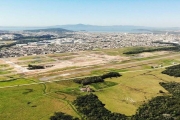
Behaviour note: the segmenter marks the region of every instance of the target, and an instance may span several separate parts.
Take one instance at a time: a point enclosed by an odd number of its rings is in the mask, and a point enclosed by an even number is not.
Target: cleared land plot
[[[7,74],[11,74],[11,73],[15,72],[12,67],[11,67],[7,64],[3,63],[5,62],[0,60],[0,77]]]
[[[19,73],[24,72],[28,75],[33,74],[35,75],[39,73],[45,73],[45,74],[49,72],[49,75],[53,75],[62,74],[54,71],[58,71],[58,69],[68,69],[75,66],[79,68],[84,67],[94,66],[98,66],[103,67],[103,65],[107,65],[106,68],[113,69],[112,65],[116,65],[126,63],[137,62],[146,60],[155,59],[158,57],[166,57],[166,55],[172,55],[168,53],[170,52],[164,52],[166,51],[148,53],[152,55],[143,55],[147,53],[140,53],[143,54],[140,58],[130,55],[125,55],[122,53],[127,51],[139,49],[143,48],[141,47],[136,47],[130,48],[126,48],[112,49],[108,49],[92,51],[85,51],[74,53],[61,53],[57,54],[41,55],[37,56],[33,55],[34,56],[28,56],[17,58],[9,58],[8,60],[18,66],[18,68],[14,69]],[[43,65],[53,65],[55,66],[44,69],[38,70],[32,70],[30,71],[26,68],[28,64]],[[145,66],[145,68],[150,68],[150,66]],[[118,66],[117,70],[122,68],[120,68]],[[96,69],[91,68],[95,71]],[[94,74],[93,72],[89,74]]]
[[[172,52],[166,51],[159,51],[155,52],[146,52],[138,54],[136,55],[139,57],[144,57],[142,58],[146,57],[150,57],[155,56],[163,55],[171,53]]]
[[[23,65],[24,66],[25,65],[26,66],[30,64],[37,65],[51,63],[53,63],[55,60],[49,58],[45,58],[43,59],[39,59],[27,61],[19,62],[16,63],[19,65]]]
[[[49,55],[33,56],[29,56],[17,58],[12,58],[4,59],[5,61],[7,60],[12,64],[19,66],[20,69],[22,68],[24,70],[22,70],[16,69],[18,73],[22,71],[26,72],[27,74],[30,73],[35,73],[33,74],[44,72],[52,71],[58,69],[64,69],[76,66],[79,67],[85,67],[94,65],[98,65],[105,64],[113,62],[118,62],[129,59],[128,57],[120,56],[111,56],[101,53],[103,54],[97,54],[97,52],[92,51],[84,51],[86,52],[71,53],[53,54]],[[55,66],[51,67],[41,70],[30,70],[32,71],[25,70],[28,64],[42,65],[46,65],[51,64]]]
[[[52,80],[65,78],[85,76],[92,75],[100,75],[105,73],[114,71],[115,72],[122,72],[138,70],[150,69],[157,68],[161,68],[165,66],[173,65],[173,63],[177,63],[180,61],[176,60],[176,55],[175,57],[165,58],[154,60],[153,61],[147,60],[149,61],[134,62],[118,64],[107,64],[96,66],[83,67],[73,68],[71,70],[71,67],[63,70],[64,69],[54,71],[50,71],[45,73],[42,73],[36,76],[36,79],[45,80]]]
[[[116,56],[112,56],[106,55],[102,52],[96,51],[84,51],[86,52],[74,53],[69,53],[70,55],[64,54],[63,52],[62,57],[67,57],[76,56],[76,57],[69,60],[60,60],[48,62],[46,62],[52,59],[54,59],[44,55],[42,56],[32,56],[20,57],[27,60],[17,60],[20,58],[11,58],[7,59],[13,63],[19,62],[20,63],[26,64],[26,66],[31,63],[46,64],[52,64],[56,66],[54,66],[46,69],[38,70],[27,70],[27,68],[23,67],[21,67],[15,64],[15,69],[13,70],[17,70],[19,73],[24,71],[27,76],[31,75],[34,79],[47,80],[55,80],[65,78],[76,77],[92,75],[97,75],[105,73],[111,71],[122,72],[136,70],[146,69],[150,69],[153,67],[159,68],[160,66],[158,65],[165,66],[172,65],[172,63],[178,63],[179,61],[180,55],[176,54],[171,54],[176,56],[168,57],[167,56],[167,55],[160,56],[153,56],[153,58],[146,57],[139,60],[133,58],[131,59],[127,57]],[[56,54],[54,55],[58,58],[62,58],[59,56],[62,54]],[[132,48],[123,48],[123,50],[130,49]],[[159,54],[166,54],[166,52],[158,53]],[[1,74],[5,74],[8,72],[4,72]],[[155,51],[154,54],[157,54]],[[170,55],[168,54],[168,56],[172,56]],[[112,50],[107,50],[110,51]]]

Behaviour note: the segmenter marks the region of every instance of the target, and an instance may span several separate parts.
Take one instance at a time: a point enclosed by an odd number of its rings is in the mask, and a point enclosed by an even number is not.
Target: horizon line
[[[72,25],[80,25],[89,26],[87,25],[93,26],[97,26],[102,27],[106,26],[106,27],[121,26],[127,26],[142,27],[157,28],[180,28],[179,26],[174,27],[176,26],[167,27],[169,26],[162,26],[164,27],[160,26],[162,27],[158,26],[148,26],[134,25],[116,25],[118,24],[114,25],[101,25],[87,24],[77,23],[79,24],[69,24],[55,25],[49,25],[45,26],[47,25],[40,26],[36,25],[38,26],[35,25],[29,26],[24,25],[26,26],[20,26],[22,25],[16,26],[11,26],[13,25],[7,26],[1,26],[0,24],[0,27],[30,27],[28,28],[37,27],[55,27],[59,26]]]

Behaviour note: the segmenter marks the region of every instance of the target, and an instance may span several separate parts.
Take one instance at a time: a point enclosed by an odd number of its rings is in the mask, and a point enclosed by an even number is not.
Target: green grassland
[[[9,65],[7,64],[0,64],[0,68],[2,69],[3,68],[9,67]]]
[[[111,87],[117,85],[119,83],[108,81],[104,81],[106,82],[98,83],[94,83],[90,85],[97,91],[101,90],[105,88]]]
[[[6,67],[7,68],[3,67],[5,68],[0,68],[0,75],[10,74],[11,73],[16,72],[12,69],[14,68]]]
[[[55,92],[63,88],[68,86],[67,85],[67,84],[52,83],[50,84],[45,84],[47,85],[42,84],[36,85],[27,86],[15,87],[17,88],[0,89],[0,102],[1,100],[0,109],[0,116],[1,120],[13,119],[14,120],[48,120],[51,115],[55,112],[60,111],[71,115],[79,117],[77,113],[73,109],[70,103],[68,102],[74,100],[74,97],[68,94]]]
[[[11,86],[24,84],[28,84],[34,82],[34,80],[28,78],[24,78],[24,76],[16,73],[13,69],[12,67],[11,67],[7,64],[0,64],[0,87]]]
[[[111,49],[104,49],[96,50],[95,49],[96,53],[102,54],[102,53],[113,56],[119,55],[123,55],[123,51],[124,52],[131,50],[132,48],[127,47],[125,48]]]
[[[0,76],[0,87],[12,86],[16,85],[29,84],[35,82],[36,82],[38,81],[33,79],[27,78],[22,77],[24,76],[18,75],[13,75],[13,74],[9,76]]]
[[[124,65],[122,64],[126,63],[130,63],[133,61],[137,61],[150,60],[153,58],[145,58],[140,60],[136,59],[132,59],[128,61],[120,63],[108,63],[108,65],[100,66],[95,66],[84,68],[75,67],[77,66],[62,69],[58,69],[46,72],[48,76],[56,75],[60,74],[57,72],[68,73],[79,71],[79,73],[71,75],[67,77],[80,77],[90,75],[100,75],[112,71],[116,72],[120,72],[122,76],[118,78],[107,79],[102,83],[94,83],[89,86],[96,92],[94,92],[105,105],[107,109],[113,112],[121,113],[129,116],[134,115],[136,111],[141,105],[154,97],[164,95],[158,92],[161,90],[166,93],[168,92],[164,88],[159,85],[159,82],[164,82],[173,81],[180,82],[180,78],[171,77],[160,72],[165,69],[159,66],[157,70],[150,67],[154,65],[158,66],[162,64],[164,66],[172,65],[173,62],[179,63],[180,57],[178,56],[168,58],[168,55],[166,58],[154,60],[155,61],[147,61],[143,63],[136,63]],[[7,65],[0,64],[0,119],[3,120],[11,119],[16,120],[47,120],[56,112],[62,112],[76,117],[81,118],[81,114],[78,113],[72,103],[79,95],[89,94],[88,93],[80,91],[81,85],[75,83],[71,80],[48,83],[42,83],[38,84],[38,79],[39,77],[46,76],[46,74],[41,73],[38,77],[16,74],[7,75],[14,72]],[[134,49],[142,49],[140,48],[121,48],[123,49],[102,50],[92,51],[101,54],[102,52],[109,55],[122,55],[126,51]],[[47,58],[34,56],[23,57],[19,59],[21,62],[25,62],[22,60],[27,60],[27,64],[37,59],[43,60],[37,64],[41,63],[46,62]],[[60,54],[48,55],[48,57],[58,57],[72,55],[78,55],[74,53],[69,53],[67,54]],[[60,76],[52,80],[61,80],[64,78]],[[33,83],[37,83],[37,84],[31,85],[21,86],[24,84],[30,84]],[[7,86],[15,86],[10,88],[1,88]],[[113,68],[112,65],[116,65]]]
[[[113,68],[109,69],[102,69],[96,70],[92,70],[90,75],[101,75],[105,73],[112,72],[124,72],[129,70],[125,69],[118,69]]]
[[[67,56],[75,55],[79,55],[76,53],[59,53],[55,54],[50,54],[46,56],[54,58],[60,57]]]
[[[79,84],[76,84],[69,80],[68,81],[64,81],[42,84],[37,85],[21,86],[12,88],[8,88],[0,89],[1,100],[0,109],[0,116],[2,120],[10,119],[29,120],[38,119],[47,120],[54,112],[59,111],[78,117],[80,117],[79,115],[72,105],[71,102],[76,99],[76,97],[80,95],[87,94],[86,92],[82,92],[79,90],[80,86]],[[152,98],[156,96],[163,95],[158,91],[161,90],[167,92],[166,90],[159,85],[159,82],[173,81],[180,82],[180,78],[176,78],[161,74],[162,69],[158,69],[150,71],[142,71],[130,73],[122,73],[123,76],[118,78],[106,79],[104,83],[99,83],[90,85],[90,87],[94,89],[95,93],[104,104],[106,104],[106,108],[111,111],[125,114],[129,116],[135,114],[138,107]],[[15,112],[17,114],[10,114]]]
[[[0,81],[5,80],[9,77],[5,77],[8,76],[10,74],[16,73],[15,72],[12,67],[11,67],[7,64],[0,64]]]
[[[46,57],[44,56],[39,55],[37,56],[27,56],[18,58],[18,60],[27,60],[38,59],[42,59]]]
[[[107,105],[105,107],[111,111],[116,112],[122,113],[128,115],[134,115],[138,107],[152,98],[156,96],[158,96],[162,94],[158,91],[161,90],[165,92],[167,92],[164,88],[159,85],[159,82],[173,81],[180,82],[180,78],[178,78],[170,77],[166,75],[162,75],[161,72],[163,70],[154,70],[152,71],[148,71],[129,73],[128,72],[121,75],[123,75],[123,76],[119,78],[108,79],[107,81],[109,81],[118,83],[119,84],[112,87],[106,88],[101,91],[96,92],[96,95],[98,95],[101,101]]]
[[[98,49],[94,51],[101,52],[102,52],[108,55],[115,56],[117,55],[121,55],[122,57],[122,55],[126,56],[130,56],[132,55],[128,55],[122,54],[129,51],[132,51],[143,50],[157,48],[155,47],[122,47],[124,48],[110,49]]]
[[[5,74],[11,73],[11,71],[4,70],[0,70],[0,75]]]

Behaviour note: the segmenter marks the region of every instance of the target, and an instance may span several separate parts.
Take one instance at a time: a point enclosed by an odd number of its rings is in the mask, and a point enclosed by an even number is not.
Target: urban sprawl
[[[0,50],[0,56],[1,58],[14,57],[26,56],[31,55],[48,54],[59,53],[70,52],[74,52],[88,50],[106,49],[117,48],[125,47],[138,46],[165,46],[169,45],[167,43],[179,44],[180,42],[180,35],[178,34],[167,34],[169,33],[164,34],[142,33],[135,34],[137,33],[102,33],[80,32],[66,32],[62,33],[48,32],[27,32],[22,31],[24,32],[10,32],[6,33],[6,32],[0,34],[0,46],[8,44],[9,43],[5,42],[10,40],[18,43],[15,45],[8,47],[6,47]],[[30,41],[26,43],[20,43],[16,42],[22,37],[31,39],[32,38],[37,37],[39,36],[50,36],[49,39],[42,39],[42,38],[38,41]]]

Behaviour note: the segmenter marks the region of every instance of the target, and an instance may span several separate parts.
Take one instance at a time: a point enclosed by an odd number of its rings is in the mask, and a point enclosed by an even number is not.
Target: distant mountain
[[[54,26],[52,27],[57,27],[58,29],[58,27],[70,30],[77,31],[90,31],[99,32],[97,31],[102,32],[111,32],[109,31],[116,32],[136,32],[133,30],[138,29],[149,29],[149,27],[135,26],[123,26],[119,25],[115,26],[117,25],[113,26],[105,26],[89,25],[80,24],[77,24],[73,25],[62,25]]]
[[[42,30],[46,29],[47,32],[49,28],[50,29],[52,30],[50,31],[56,31],[58,30],[54,28],[58,28],[61,32],[61,28],[62,29],[73,31],[82,31],[99,32],[128,32],[132,33],[141,32],[150,32],[161,31],[159,32],[164,31],[162,32],[171,31],[180,31],[180,28],[178,27],[166,27],[162,28],[152,27],[139,26],[125,25],[121,25],[105,26],[92,25],[78,24],[73,24],[69,25],[59,25],[53,26],[31,27],[8,27],[0,26],[0,30],[18,31],[27,30]]]
[[[17,27],[19,26],[15,27],[10,27],[0,26],[0,31],[25,31],[38,32],[42,31],[47,32],[69,32],[73,30],[68,30],[63,28],[50,26],[51,27],[45,27],[47,26],[41,27]]]
[[[54,26],[52,27],[58,28],[58,27],[70,30],[77,31],[84,31],[99,32],[132,32],[130,33],[135,32],[146,32],[161,31],[169,31],[180,30],[180,28],[178,27],[171,27],[167,28],[169,27],[163,28],[149,27],[139,26],[123,25],[104,26],[92,25],[79,24],[75,24],[73,25],[60,25]]]
[[[46,29],[42,29],[30,30],[24,30],[24,31],[37,32],[73,32],[70,30],[59,28],[44,28]]]

